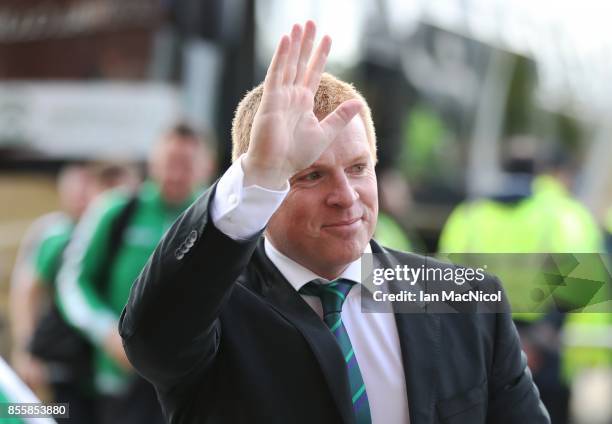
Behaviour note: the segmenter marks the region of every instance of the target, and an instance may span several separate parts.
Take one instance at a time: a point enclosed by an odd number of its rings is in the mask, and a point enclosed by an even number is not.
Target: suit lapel
[[[403,313],[397,312],[394,303],[395,316],[407,389],[410,420],[411,424],[426,424],[434,422],[435,413],[434,408],[436,376],[436,369],[439,358],[440,332],[440,326],[439,317],[435,314],[429,313],[423,308],[423,312]],[[386,253],[376,242],[372,241],[372,251],[381,262],[381,266],[391,268],[397,264],[391,264]],[[402,287],[402,283],[392,283],[388,285],[390,292],[398,293]],[[414,264],[415,268],[422,264]]]
[[[354,423],[354,416],[347,373],[345,371],[346,365],[340,349],[334,337],[322,320],[301,297],[266,256],[262,237],[254,256],[258,269],[263,275],[262,294],[269,302],[272,307],[289,321],[301,332],[319,363],[336,404],[345,423]]]

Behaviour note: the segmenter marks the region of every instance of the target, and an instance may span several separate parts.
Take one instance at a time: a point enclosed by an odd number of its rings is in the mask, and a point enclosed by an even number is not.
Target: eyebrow
[[[371,158],[371,154],[368,152],[369,153],[364,153],[357,156],[353,158],[348,162],[350,166],[351,165],[360,162],[366,162]],[[301,173],[311,169],[314,169],[322,167],[326,167],[327,165],[319,163],[320,162],[316,162],[303,170],[297,173]]]
[[[371,159],[371,153],[368,152],[360,155],[351,160],[351,163],[367,161],[366,162],[370,159]]]

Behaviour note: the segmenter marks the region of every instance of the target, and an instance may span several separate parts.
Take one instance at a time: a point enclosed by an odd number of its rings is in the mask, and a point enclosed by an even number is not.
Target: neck
[[[275,243],[266,230],[265,235],[267,241],[273,248],[277,252],[294,262],[300,265],[320,277],[330,281],[334,280],[340,276],[348,267],[350,263],[338,265],[333,265],[316,263],[306,260],[309,258],[300,258],[278,247],[278,244]]]
[[[345,271],[349,264],[344,265],[335,269],[331,269],[328,267],[318,270],[305,264],[299,263],[303,266],[311,270],[311,271],[329,281],[335,280]]]

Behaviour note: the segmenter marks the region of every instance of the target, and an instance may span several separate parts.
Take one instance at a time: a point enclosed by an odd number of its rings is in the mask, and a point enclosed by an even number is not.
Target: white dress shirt
[[[361,309],[361,286],[357,285],[349,292],[342,309],[341,317],[350,338],[365,385],[368,397],[373,424],[404,424],[409,422],[406,385],[396,324],[393,313],[363,313]],[[236,240],[249,238],[264,228],[270,218],[282,202],[289,190],[288,182],[283,191],[270,190],[259,186],[243,187],[244,175],[240,157],[226,172],[217,184],[216,192],[211,205],[211,215],[214,225],[222,232]],[[265,238],[265,253],[287,280],[297,291],[309,281],[321,277],[284,255]],[[348,266],[340,277],[361,283],[361,257]],[[317,296],[301,296],[321,318],[323,315],[321,302]],[[372,251],[368,244],[366,252]]]

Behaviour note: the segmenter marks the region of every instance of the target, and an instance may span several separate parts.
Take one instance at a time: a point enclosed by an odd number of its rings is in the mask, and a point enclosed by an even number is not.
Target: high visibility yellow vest
[[[384,213],[379,213],[375,234],[375,237],[378,242],[384,246],[401,251],[412,251],[412,247],[410,241],[401,226],[390,216]]]
[[[533,181],[533,195],[513,204],[509,204],[483,199],[459,205],[451,214],[442,232],[439,245],[439,252],[446,253],[598,253],[603,252],[603,238],[599,228],[589,212],[580,203],[573,199],[561,184],[550,176],[540,176]],[[563,375],[570,381],[582,368],[612,365],[612,347],[609,343],[612,332],[612,313],[577,313],[568,315],[563,331],[565,344],[562,354]],[[532,313],[517,313],[512,316],[518,320],[534,321],[543,315]],[[511,305],[518,295],[524,295],[523,290],[513,290],[512,283],[506,287]]]

